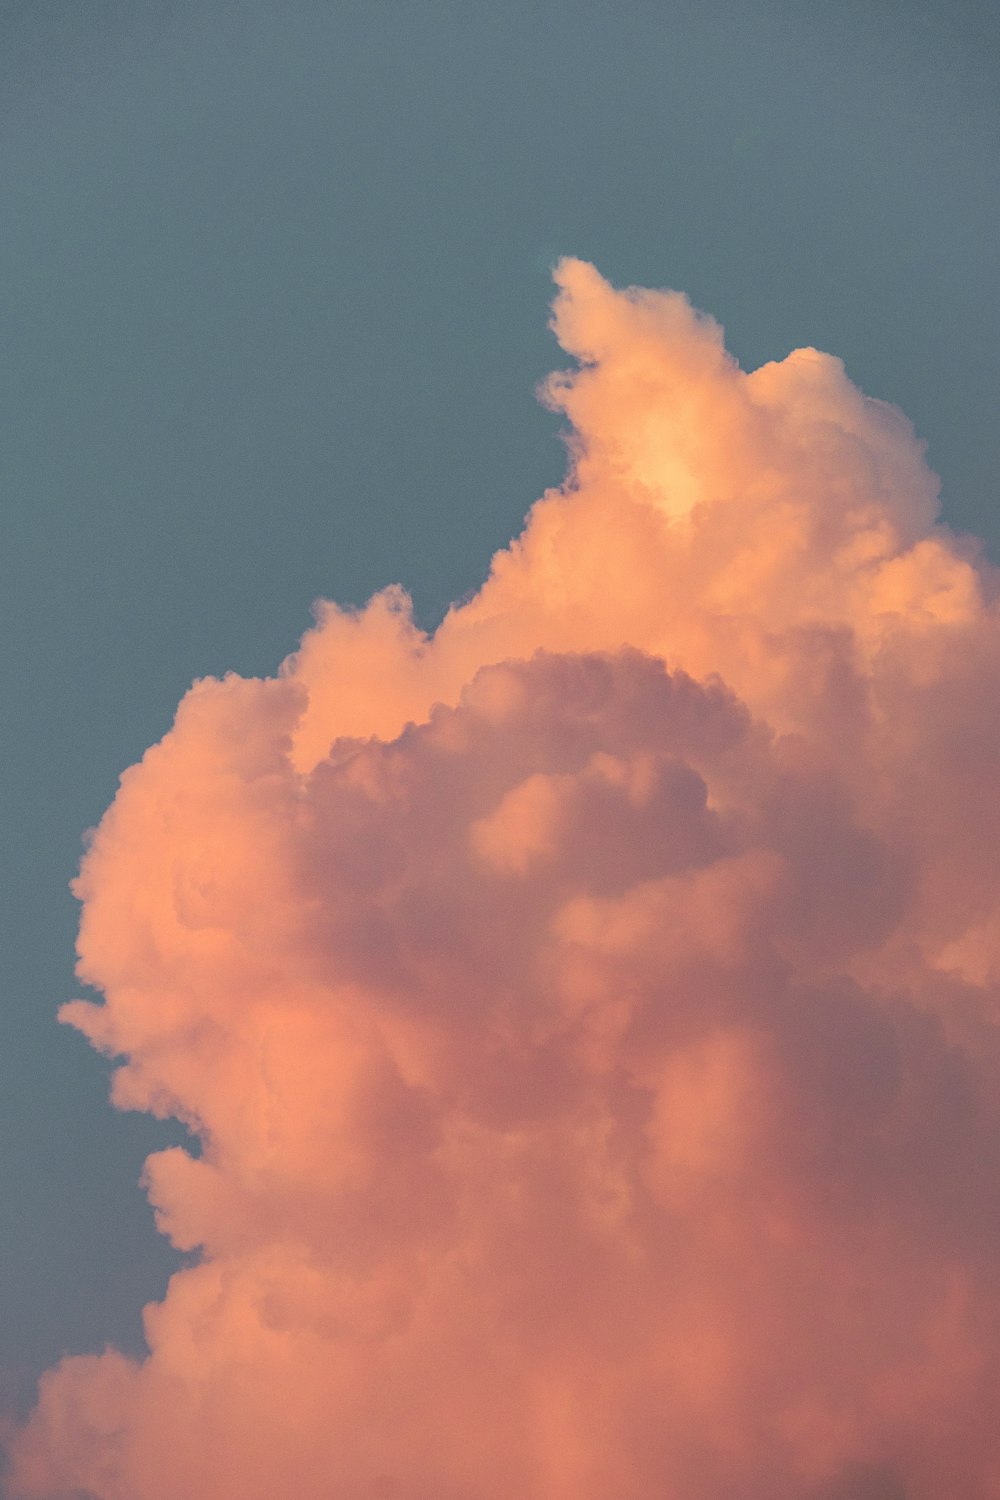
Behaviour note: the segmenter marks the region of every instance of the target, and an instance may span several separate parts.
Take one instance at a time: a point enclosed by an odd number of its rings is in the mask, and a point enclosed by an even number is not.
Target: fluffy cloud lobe
[[[82,864],[80,972],[106,999],[66,1006],[63,1017],[116,1058],[115,1103],[185,1121],[201,1148],[150,1157],[146,1181],[162,1232],[193,1257],[146,1316],[149,1357],[70,1357],[43,1378],[37,1409],[12,1446],[10,1494],[18,1500],[665,1500],[987,1500],[1000,1494],[1000,1038],[997,1031],[1000,637],[993,570],[936,521],[936,486],[905,417],[853,388],[837,359],[807,349],[746,375],[725,352],[720,330],[677,294],[613,289],[586,263],[560,264],[553,327],[575,364],[543,392],[570,427],[567,483],[541,500],[478,594],[424,636],[397,588],[352,614],[329,604],[276,679],[197,682],[164,740],[128,773]]]

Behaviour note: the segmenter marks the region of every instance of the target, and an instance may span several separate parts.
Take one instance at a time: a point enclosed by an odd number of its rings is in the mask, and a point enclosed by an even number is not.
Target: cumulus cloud
[[[145,1315],[149,1357],[70,1357],[43,1378],[36,1411],[11,1446],[10,1496],[107,1500],[640,1500],[986,1500],[999,1494],[1000,1047],[997,1030],[1000,659],[996,577],[972,544],[937,523],[937,486],[905,417],[854,388],[837,359],[806,349],[747,375],[726,353],[720,329],[676,293],[613,290],[589,264],[561,262],[552,326],[575,367],[548,380],[543,398],[568,420],[569,477],[539,502],[478,593],[425,636],[398,588],[351,613],[328,603],[276,679],[197,682],[164,740],[127,772],[82,864],[80,972],[106,999],[67,1005],[62,1016],[119,1061],[114,1102],[185,1121],[201,1147],[151,1156],[145,1178],[162,1232],[195,1257]]]

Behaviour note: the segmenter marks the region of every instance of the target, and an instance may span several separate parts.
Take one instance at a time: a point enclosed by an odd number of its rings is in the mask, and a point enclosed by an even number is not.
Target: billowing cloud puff
[[[328,604],[276,680],[203,680],[184,698],[171,733],[125,776],[81,871],[80,974],[106,995],[63,1016],[116,1058],[115,1103],[185,1121],[201,1149],[154,1154],[145,1175],[162,1231],[194,1257],[145,1315],[149,1357],[70,1357],[43,1379],[37,1409],[12,1446],[10,1495],[18,1500],[512,1500],[991,1500],[1000,1493],[1000,1037],[998,1033],[1000,658],[996,577],[973,548],[936,523],[936,486],[906,419],[855,390],[837,360],[808,349],[747,375],[727,356],[719,329],[677,294],[613,290],[585,263],[561,263],[553,327],[578,367],[548,381],[544,397],[570,424],[568,482],[539,502],[479,593],[425,637],[396,588],[352,614]]]

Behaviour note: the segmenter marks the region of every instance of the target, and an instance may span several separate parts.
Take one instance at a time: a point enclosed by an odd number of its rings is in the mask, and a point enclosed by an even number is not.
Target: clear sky
[[[158,1237],[136,1182],[144,1155],[171,1130],[106,1107],[107,1069],[53,1014],[72,995],[75,906],[66,885],[123,769],[165,731],[184,688],[207,672],[270,673],[306,626],[316,597],[359,603],[385,582],[406,584],[425,625],[483,579],[490,556],[564,467],[556,417],[536,405],[533,388],[561,357],[546,327],[552,261],[564,253],[587,257],[614,283],[677,287],[720,320],[746,369],[806,344],[838,354],[860,387],[905,409],[942,478],[945,519],[983,535],[1000,554],[1000,348],[996,256],[1000,235],[1000,12],[983,0],[814,3],[507,0],[503,5],[286,0],[0,0],[0,130],[2,337],[2,806],[0,1370],[15,1393],[64,1351],[140,1346],[138,1307],[161,1292],[175,1257]]]

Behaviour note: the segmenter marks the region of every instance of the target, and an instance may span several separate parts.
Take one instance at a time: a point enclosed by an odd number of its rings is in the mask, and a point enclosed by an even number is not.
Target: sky
[[[602,420],[537,401],[538,383],[581,351],[572,330],[548,330],[553,268],[564,254],[592,262],[613,286],[675,287],[724,326],[727,346],[747,372],[809,345],[843,359],[850,382],[907,413],[940,480],[943,519],[998,550],[997,467],[998,23],[990,8],[967,5],[677,5],[549,5],[101,4],[40,2],[0,6],[0,156],[5,193],[3,406],[4,858],[2,946],[4,1235],[0,1238],[0,1380],[14,1409],[31,1404],[36,1377],[65,1354],[144,1353],[140,1311],[201,1241],[169,1245],[137,1183],[147,1154],[187,1138],[179,1125],[108,1108],[109,1066],[55,1018],[59,1005],[87,992],[73,973],[78,906],[67,886],[124,770],[165,733],[190,682],[210,674],[272,675],[309,625],[315,599],[357,606],[388,583],[409,589],[418,627],[435,627],[451,601],[472,597],[535,500],[565,475],[562,429],[603,434]],[[713,647],[685,646],[695,678],[715,669],[772,724],[780,709],[708,631]],[[742,1073],[744,1053],[723,1050],[678,1063],[680,1097]],[[516,649],[566,646],[508,581]],[[682,650],[618,622],[580,649]],[[461,648],[433,690],[455,696],[466,671],[501,658]],[[476,836],[501,864],[530,859],[501,823]],[[328,680],[320,649],[302,658],[303,682]],[[391,711],[384,727],[359,719],[337,733],[396,735]],[[908,545],[929,523],[922,477]],[[774,464],[793,482],[802,460],[782,449]],[[419,717],[429,687],[398,690]],[[531,775],[569,776],[557,753]],[[831,622],[855,617],[844,603],[825,602]],[[85,978],[109,984],[100,957]]]

